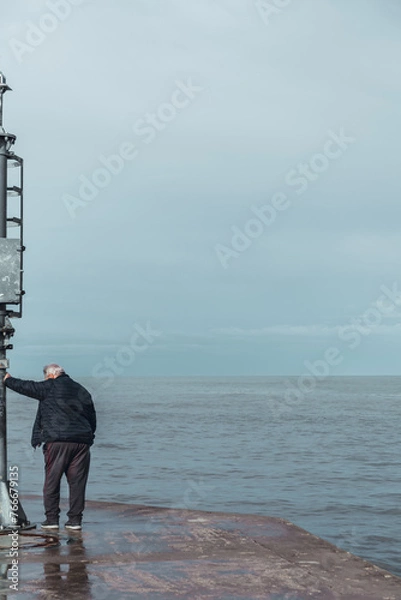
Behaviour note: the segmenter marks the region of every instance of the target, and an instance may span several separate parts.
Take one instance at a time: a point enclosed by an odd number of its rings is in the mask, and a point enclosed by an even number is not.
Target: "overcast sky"
[[[398,0],[189,0],[16,0],[1,7],[0,31],[2,43],[0,66],[13,90],[5,96],[5,127],[17,136],[16,152],[25,158],[25,299],[23,319],[15,322],[14,350],[10,354],[12,374],[38,376],[44,362],[61,362],[72,375],[264,375],[299,374],[334,347],[338,352],[329,374],[401,374],[401,293],[400,108],[401,78],[401,6]]]

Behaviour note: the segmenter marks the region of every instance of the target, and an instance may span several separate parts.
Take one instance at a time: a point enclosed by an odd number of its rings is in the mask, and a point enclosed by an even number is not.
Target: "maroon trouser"
[[[45,471],[45,479],[43,491],[45,513],[48,521],[55,522],[59,522],[60,482],[63,475],[65,473],[69,487],[69,509],[67,516],[71,522],[81,523],[82,515],[85,505],[85,490],[89,472],[90,458],[90,446],[84,443],[68,442],[49,442],[44,445]]]

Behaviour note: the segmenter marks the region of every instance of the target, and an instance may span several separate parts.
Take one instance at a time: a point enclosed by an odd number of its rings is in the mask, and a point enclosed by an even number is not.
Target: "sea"
[[[401,577],[401,377],[339,377],[305,381],[292,377],[208,377],[136,378],[110,379],[76,378],[92,392],[97,409],[98,423],[87,493],[88,499],[202,510],[275,516],[286,519],[350,552],[365,558]],[[33,450],[29,444],[37,401],[7,392],[8,464],[18,466],[21,494],[41,494],[43,482],[43,457],[41,449]],[[63,482],[62,497],[68,498],[67,484]]]

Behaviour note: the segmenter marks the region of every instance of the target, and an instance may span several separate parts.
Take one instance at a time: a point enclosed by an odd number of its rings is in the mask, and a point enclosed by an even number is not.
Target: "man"
[[[56,364],[50,364],[43,368],[45,380],[39,382],[17,379],[7,373],[4,378],[5,385],[17,393],[39,400],[39,405],[32,433],[31,445],[35,448],[44,443],[43,449],[45,462],[45,479],[43,492],[46,520],[41,525],[43,529],[57,529],[59,525],[60,480],[65,473],[69,487],[69,503],[68,520],[64,527],[80,531],[85,503],[85,492],[90,462],[90,447],[93,443],[96,426],[96,413],[90,393],[66,374],[63,368]]]

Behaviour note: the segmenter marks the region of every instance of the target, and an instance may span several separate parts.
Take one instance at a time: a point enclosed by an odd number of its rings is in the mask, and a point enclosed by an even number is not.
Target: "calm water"
[[[283,400],[284,378],[135,378],[117,379],[111,388],[101,390],[97,380],[80,380],[94,392],[99,420],[96,442],[93,448],[88,498],[178,507],[279,516],[293,522],[349,551],[366,558],[401,576],[401,378],[332,378],[322,381],[314,391],[297,400]],[[29,442],[37,402],[8,392],[9,462],[20,466],[20,485],[24,493],[41,494],[43,471],[42,451],[32,451]],[[64,498],[68,492],[64,484]]]

